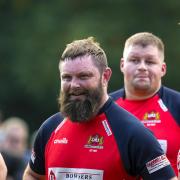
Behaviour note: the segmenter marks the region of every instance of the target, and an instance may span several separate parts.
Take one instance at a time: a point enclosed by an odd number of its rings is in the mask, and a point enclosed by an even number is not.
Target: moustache
[[[89,94],[89,91],[84,89],[73,89],[75,90],[70,90],[70,91],[66,93],[66,95],[71,96],[72,95],[76,96]]]

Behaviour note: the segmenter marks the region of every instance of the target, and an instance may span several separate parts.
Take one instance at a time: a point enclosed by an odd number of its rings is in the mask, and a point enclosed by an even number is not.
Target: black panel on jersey
[[[168,109],[171,113],[174,119],[175,119],[179,126],[180,126],[180,93],[176,91],[166,87],[162,86],[158,93],[160,98],[161,98],[164,103]]]
[[[111,98],[115,101],[117,100],[121,97],[125,98],[125,91],[123,87],[122,89],[120,89],[116,91],[112,92],[109,94]]]

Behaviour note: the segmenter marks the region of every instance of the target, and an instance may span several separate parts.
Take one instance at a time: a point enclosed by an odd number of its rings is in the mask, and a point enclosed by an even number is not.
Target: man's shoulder
[[[160,97],[167,107],[171,107],[174,106],[178,107],[179,110],[180,104],[180,92],[177,91],[173,89],[163,86],[162,86],[158,93],[159,97]]]
[[[121,128],[122,131],[127,131],[127,129],[130,133],[128,134],[135,133],[136,133],[137,128],[138,130],[143,129],[143,131],[145,127],[144,126],[133,114],[129,112],[125,109],[118,105],[114,102],[112,102],[110,108],[109,106],[107,113],[106,111],[106,116],[107,116],[109,123],[110,121],[111,126],[115,126],[114,127],[115,132],[117,130],[118,132]]]
[[[179,92],[176,90],[169,88],[165,86],[162,86],[159,92],[159,95],[163,98],[164,98],[168,97],[166,98],[170,97],[173,98],[171,97],[176,98],[180,98],[180,92]]]
[[[54,129],[62,122],[64,118],[62,114],[59,112],[55,114],[54,114],[44,121],[40,128],[41,129],[49,129],[50,131]]]
[[[179,111],[180,107],[180,92],[177,91],[164,86],[162,86],[158,93],[159,97],[160,97],[164,104],[168,109],[176,121],[180,126],[180,109]]]
[[[115,101],[120,98],[125,96],[125,92],[124,88],[121,88],[121,89],[114,91],[110,93],[109,94],[110,98],[111,96],[114,101]]]

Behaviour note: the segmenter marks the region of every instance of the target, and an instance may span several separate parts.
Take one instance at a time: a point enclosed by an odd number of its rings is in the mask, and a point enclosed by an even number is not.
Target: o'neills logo
[[[98,135],[100,134],[96,134],[91,136],[90,136],[86,145],[85,144],[85,148],[92,148],[99,149],[103,149],[103,146],[104,140],[103,136]]]
[[[56,180],[55,174],[54,174],[52,170],[51,170],[49,175],[48,180]]]

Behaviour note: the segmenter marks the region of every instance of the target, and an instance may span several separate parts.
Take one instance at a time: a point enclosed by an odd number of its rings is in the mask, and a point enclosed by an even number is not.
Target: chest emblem
[[[94,135],[93,135],[88,138],[87,143],[84,147],[86,148],[99,149],[103,149],[104,137],[99,135],[100,134],[96,134]]]
[[[161,123],[160,117],[160,113],[154,110],[151,111],[147,112],[146,112],[143,117],[142,123],[148,126],[155,126],[157,124]]]
[[[159,120],[160,118],[160,114],[159,113],[155,111],[150,111],[152,112],[146,112],[143,118],[143,120]]]

